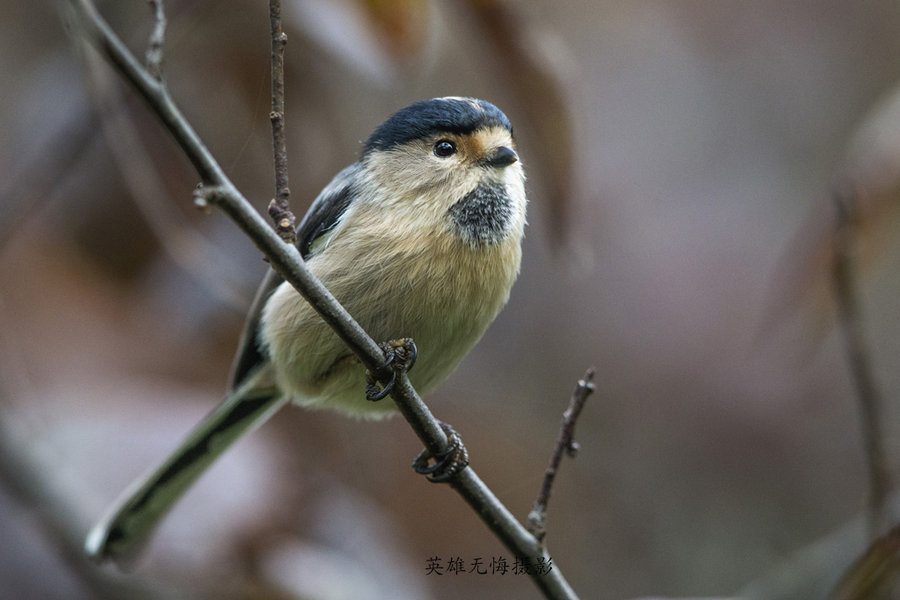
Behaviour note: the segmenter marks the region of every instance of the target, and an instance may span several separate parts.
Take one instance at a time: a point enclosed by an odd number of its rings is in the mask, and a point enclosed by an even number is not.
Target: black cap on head
[[[417,102],[400,110],[383,123],[370,137],[364,145],[363,156],[373,150],[384,150],[417,139],[424,138],[437,133],[469,134],[477,130],[492,127],[502,127],[512,132],[511,124],[505,114],[492,104],[479,99],[447,97]]]

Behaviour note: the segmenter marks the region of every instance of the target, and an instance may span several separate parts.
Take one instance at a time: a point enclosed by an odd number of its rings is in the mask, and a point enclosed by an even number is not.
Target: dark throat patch
[[[512,214],[509,196],[503,184],[482,184],[451,206],[448,211],[460,237],[468,244],[473,246],[490,245],[498,243],[505,239],[511,224]]]

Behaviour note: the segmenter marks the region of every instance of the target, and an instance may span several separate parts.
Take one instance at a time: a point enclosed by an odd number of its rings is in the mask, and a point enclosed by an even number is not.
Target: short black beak
[[[501,146],[493,150],[492,154],[484,159],[483,163],[488,166],[496,168],[505,167],[512,164],[518,160],[518,155],[514,150],[506,146]]]

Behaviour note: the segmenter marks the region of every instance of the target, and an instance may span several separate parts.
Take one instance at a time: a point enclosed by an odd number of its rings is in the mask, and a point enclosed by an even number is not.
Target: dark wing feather
[[[360,163],[355,163],[337,174],[334,178],[321,192],[304,217],[298,229],[297,241],[298,247],[304,260],[308,259],[311,254],[311,248],[316,239],[336,227],[351,202],[356,195],[355,183],[357,174],[362,167]]]
[[[355,163],[340,172],[322,191],[308,210],[297,230],[297,245],[303,259],[307,260],[312,254],[311,248],[316,239],[336,227],[355,196],[354,182],[356,174],[361,167],[359,163]],[[230,381],[230,389],[236,389],[251,371],[266,358],[258,343],[259,328],[262,311],[269,297],[283,281],[280,275],[270,268],[258,289],[250,308],[233,362]]]

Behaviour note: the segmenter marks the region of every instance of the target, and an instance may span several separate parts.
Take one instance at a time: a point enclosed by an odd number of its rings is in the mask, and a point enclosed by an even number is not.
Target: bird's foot
[[[367,380],[366,397],[369,401],[378,401],[384,399],[394,388],[398,372],[411,370],[417,360],[417,348],[412,338],[401,338],[379,344],[385,356],[385,362],[375,374],[367,369],[366,376]],[[379,387],[379,381],[388,378],[386,383]]]
[[[469,462],[468,452],[459,435],[449,424],[440,421],[440,426],[447,436],[450,446],[447,452],[441,456],[436,457],[427,449],[423,450],[414,460],[413,467],[416,472],[427,476],[427,480],[434,483],[447,482],[468,466]],[[428,464],[434,458],[434,464]]]

